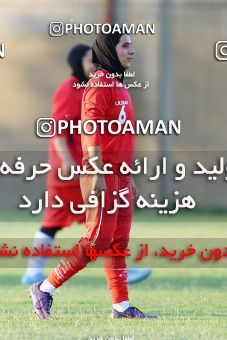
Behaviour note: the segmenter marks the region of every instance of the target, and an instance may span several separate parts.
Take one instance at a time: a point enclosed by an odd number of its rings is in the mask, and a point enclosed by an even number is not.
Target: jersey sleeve
[[[72,111],[73,113],[73,117],[75,120],[75,108],[81,108],[81,96],[72,95],[72,93],[67,91],[63,91],[63,89],[61,89],[55,93],[53,100],[53,109],[52,118],[56,121],[57,125],[60,120],[63,120],[67,122],[68,122],[73,119],[72,118]],[[56,134],[55,137],[67,137],[68,135],[68,129],[62,129],[60,134]],[[80,119],[79,115],[80,111],[79,109],[78,111],[78,118]]]
[[[82,122],[83,124],[88,120],[96,121],[96,131],[92,134],[87,134],[83,133],[82,136],[83,142],[85,142],[87,146],[99,146],[101,143],[101,139],[100,126],[97,122],[99,120],[105,120],[110,106],[111,89],[106,87],[107,88],[94,87],[88,86],[85,91],[82,102]],[[86,129],[88,130],[92,128],[92,125],[87,124]]]

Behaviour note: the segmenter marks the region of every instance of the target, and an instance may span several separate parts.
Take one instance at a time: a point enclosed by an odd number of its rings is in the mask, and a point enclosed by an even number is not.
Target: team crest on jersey
[[[120,101],[115,101],[115,106],[119,106],[128,105],[128,101],[122,101],[118,100]]]

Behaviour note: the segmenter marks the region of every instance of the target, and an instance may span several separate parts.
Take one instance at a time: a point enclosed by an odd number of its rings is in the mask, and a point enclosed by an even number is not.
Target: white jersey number
[[[125,105],[123,105],[120,112],[118,117],[118,121],[122,124],[124,124],[126,120],[126,118]]]

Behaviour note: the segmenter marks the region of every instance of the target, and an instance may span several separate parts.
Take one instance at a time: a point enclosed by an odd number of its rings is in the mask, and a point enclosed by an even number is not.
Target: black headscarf
[[[118,58],[116,50],[116,45],[118,44],[122,34],[118,32],[113,32],[115,33],[103,34],[105,33],[100,33],[97,38],[92,47],[92,55],[93,63],[96,64],[97,68],[102,68],[110,72],[111,73],[117,73],[121,75],[119,79],[122,83],[123,81],[124,75],[124,71],[125,71]]]
[[[72,75],[76,76],[82,84],[83,80],[86,83],[88,80],[89,79],[85,76],[82,65],[82,59],[86,53],[87,51],[91,49],[92,48],[88,46],[83,44],[79,44],[72,48],[70,52],[69,53],[67,61],[70,66],[72,70]]]

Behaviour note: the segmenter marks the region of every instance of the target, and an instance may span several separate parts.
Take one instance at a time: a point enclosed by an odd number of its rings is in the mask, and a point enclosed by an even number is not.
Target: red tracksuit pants
[[[86,235],[80,239],[78,243],[80,251],[78,256],[62,259],[56,268],[48,277],[49,282],[56,287],[60,286],[74,275],[85,267],[92,260],[86,254],[86,246],[93,246],[98,250],[110,249],[114,243],[119,243],[118,249],[123,249],[127,247],[129,239],[133,209],[133,198],[131,180],[124,180],[116,174],[111,175],[105,175],[107,190],[105,196],[105,207],[101,208],[101,204],[96,208],[89,208],[86,212]],[[125,257],[104,257],[104,270],[108,285],[112,298],[113,303],[118,303],[128,299],[128,291],[127,274]],[[129,202],[129,207],[125,208],[118,208],[116,212],[108,215],[107,211],[113,209],[113,201],[116,196],[112,193],[126,188],[129,192],[125,196]],[[80,182],[81,190],[84,202],[87,203],[91,188],[93,177],[92,175],[86,175],[81,177]],[[118,196],[119,203],[122,201]]]

